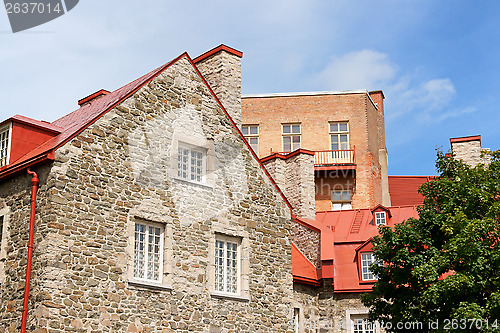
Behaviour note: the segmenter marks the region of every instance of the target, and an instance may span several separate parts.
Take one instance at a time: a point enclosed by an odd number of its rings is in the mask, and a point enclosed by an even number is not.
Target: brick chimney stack
[[[241,60],[243,53],[225,45],[221,45],[213,49],[194,59],[193,61],[208,83],[224,107],[238,127],[241,128]]]

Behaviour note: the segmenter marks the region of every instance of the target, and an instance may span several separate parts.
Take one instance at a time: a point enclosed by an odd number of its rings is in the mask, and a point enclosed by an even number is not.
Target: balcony
[[[355,150],[354,149],[350,150],[335,150],[315,151],[315,166],[336,165],[344,165],[355,164]]]
[[[355,149],[351,149],[349,150],[330,150],[314,151],[314,162],[315,170],[328,170],[351,169],[356,169]],[[276,152],[279,154],[285,156],[292,152]]]

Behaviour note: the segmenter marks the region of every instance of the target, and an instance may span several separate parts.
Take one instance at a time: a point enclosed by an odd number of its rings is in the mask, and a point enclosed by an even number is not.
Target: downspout
[[[32,175],[32,179],[31,181],[32,185],[31,208],[29,228],[28,252],[27,261],[26,274],[24,294],[24,301],[23,305],[22,316],[21,333],[26,333],[28,305],[30,285],[31,271],[33,248],[34,238],[34,234],[36,202],[36,198],[37,190],[39,183],[39,179],[36,173],[32,171],[28,168],[27,170],[28,174]]]

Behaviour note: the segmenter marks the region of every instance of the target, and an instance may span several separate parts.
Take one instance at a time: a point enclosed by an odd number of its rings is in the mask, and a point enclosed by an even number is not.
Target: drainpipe
[[[36,173],[32,171],[28,168],[27,173],[33,176],[31,181],[32,185],[31,208],[29,228],[28,252],[26,272],[25,286],[24,293],[24,301],[23,305],[22,316],[21,333],[26,333],[27,318],[29,295],[30,285],[31,269],[33,249],[34,237],[34,227],[36,204],[36,196],[37,190],[39,183],[39,179]]]

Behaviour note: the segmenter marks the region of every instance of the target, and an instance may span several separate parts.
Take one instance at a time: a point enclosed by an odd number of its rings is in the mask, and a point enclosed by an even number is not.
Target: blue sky
[[[107,1],[82,1],[69,13],[51,22],[24,32],[12,34],[6,13],[0,9],[0,120],[19,113],[40,120],[52,121],[77,108],[77,100],[101,89],[114,90],[170,60],[186,50],[193,58],[222,43],[243,51],[242,68],[242,94],[358,89],[383,90],[385,94],[386,142],[389,154],[389,173],[396,175],[421,175],[434,174],[435,148],[449,149],[449,138],[481,134],[483,147],[498,149],[500,116],[497,99],[500,74],[500,1],[432,0],[383,0],[373,1],[347,0],[197,1]]]

